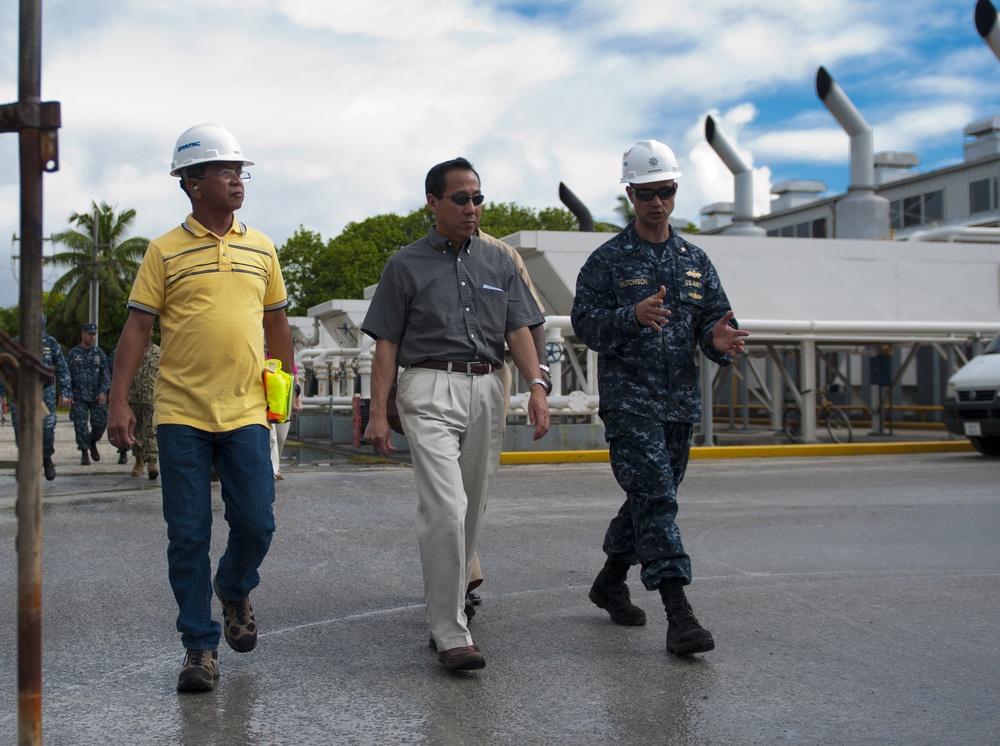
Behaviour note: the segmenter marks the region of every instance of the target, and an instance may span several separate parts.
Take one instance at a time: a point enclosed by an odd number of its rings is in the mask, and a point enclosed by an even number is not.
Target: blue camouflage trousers
[[[78,449],[85,452],[91,445],[100,441],[106,429],[108,415],[107,410],[107,405],[96,401],[74,401],[70,409],[70,417],[73,422]]]
[[[43,401],[50,414],[43,416],[43,457],[51,457],[55,450],[55,429],[57,420],[55,387],[50,385],[43,388]],[[18,428],[18,413],[12,401],[11,406],[11,417],[16,443]]]
[[[683,422],[668,422],[619,410],[605,411],[603,416],[610,453],[610,463],[616,479],[626,494],[625,501],[607,529],[602,550],[613,560],[642,565],[641,579],[646,590],[655,590],[664,579],[679,578],[685,585],[691,582],[690,557],[685,553],[675,520],[678,509],[677,489],[685,474],[693,432],[693,424]]]

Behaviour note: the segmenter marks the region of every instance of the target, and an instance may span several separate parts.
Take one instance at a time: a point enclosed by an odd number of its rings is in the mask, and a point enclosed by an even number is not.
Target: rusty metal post
[[[41,479],[42,445],[42,387],[40,378],[29,370],[19,375],[18,497],[17,506],[18,528],[18,629],[19,745],[42,744],[42,681],[41,668],[42,598],[42,487]],[[38,129],[29,128],[20,130],[21,245],[20,274],[20,338],[27,351],[40,359],[41,345],[42,274],[41,269],[42,201],[41,143]],[[19,104],[37,105],[40,101],[40,76],[41,0],[21,0],[19,78]]]
[[[20,284],[20,337],[23,353],[37,363],[42,351],[42,172],[58,170],[57,131],[60,125],[59,104],[40,102],[41,48],[41,0],[20,0],[19,51],[19,101],[15,104],[0,106],[0,132],[18,131],[20,151],[21,229]],[[18,413],[18,492],[17,507],[18,529],[18,743],[22,746],[34,746],[42,743],[42,677],[41,673],[42,607],[42,482],[43,378],[39,365],[20,365],[16,395]]]

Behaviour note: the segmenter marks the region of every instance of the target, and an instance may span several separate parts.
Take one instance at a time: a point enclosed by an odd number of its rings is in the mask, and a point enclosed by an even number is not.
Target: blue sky
[[[838,0],[778,0],[767,4],[732,0],[676,0],[655,4],[633,0],[481,0],[382,0],[378,4],[302,0],[43,0],[43,99],[62,102],[61,171],[45,177],[45,234],[65,229],[68,216],[97,200],[138,210],[135,234],[154,238],[182,220],[189,206],[167,171],[176,136],[193,124],[217,120],[234,132],[255,165],[241,217],[282,243],[301,225],[332,238],[348,223],[382,212],[408,212],[423,203],[422,180],[431,164],[462,154],[477,164],[487,199],[536,207],[558,206],[558,183],[563,180],[601,220],[613,220],[622,153],[640,138],[658,138],[676,150],[683,172],[675,216],[696,221],[704,205],[732,199],[732,176],[704,140],[704,118],[709,114],[755,169],[755,210],[766,212],[770,185],[793,178],[823,180],[831,194],[845,191],[849,176],[848,138],[815,95],[815,75],[822,64],[874,129],[875,149],[916,152],[924,172],[962,160],[962,128],[971,121],[1000,113],[1000,63],[974,29],[974,0]],[[0,136],[0,306],[17,303],[9,237],[19,232],[17,136]],[[17,0],[0,0],[0,103],[17,99]]]

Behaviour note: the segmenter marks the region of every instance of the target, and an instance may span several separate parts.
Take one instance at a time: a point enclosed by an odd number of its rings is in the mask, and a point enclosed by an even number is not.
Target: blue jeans
[[[208,650],[218,648],[222,626],[213,619],[210,547],[213,520],[210,474],[213,464],[219,477],[229,535],[226,549],[219,561],[216,577],[223,596],[234,599],[246,597],[259,583],[258,569],[267,553],[275,527],[273,513],[274,479],[269,456],[269,430],[259,424],[220,433],[207,432],[189,426],[163,424],[157,430],[163,510],[168,530],[168,568],[170,584],[179,607],[177,625],[185,649]]]

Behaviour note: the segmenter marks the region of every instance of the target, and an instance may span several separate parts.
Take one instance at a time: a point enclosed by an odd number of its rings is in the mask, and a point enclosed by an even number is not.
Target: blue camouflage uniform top
[[[712,343],[712,327],[731,308],[715,268],[704,251],[682,239],[673,229],[662,257],[635,231],[634,222],[591,254],[578,276],[571,321],[577,338],[599,353],[600,416],[608,410],[622,410],[666,421],[698,423],[701,419],[701,399],[695,346],[699,344],[707,358],[723,366],[732,362],[733,356],[716,351]],[[667,290],[662,304],[673,312],[662,332],[636,322],[635,305],[657,292],[662,284]]]
[[[55,338],[43,331],[40,361],[43,365],[54,369],[54,376],[61,396],[69,396],[72,388],[71,378],[65,357],[59,344]],[[55,390],[52,383],[46,383],[43,390],[43,398],[51,397],[53,402],[55,399]],[[0,381],[0,397],[9,393],[13,397],[15,392],[7,392],[5,386]],[[13,338],[14,342],[20,342],[20,334]]]
[[[110,390],[111,378],[108,358],[102,349],[95,344],[89,350],[78,344],[68,352],[66,356],[72,379],[72,395],[75,402],[96,402],[99,394],[104,394],[106,398]]]

